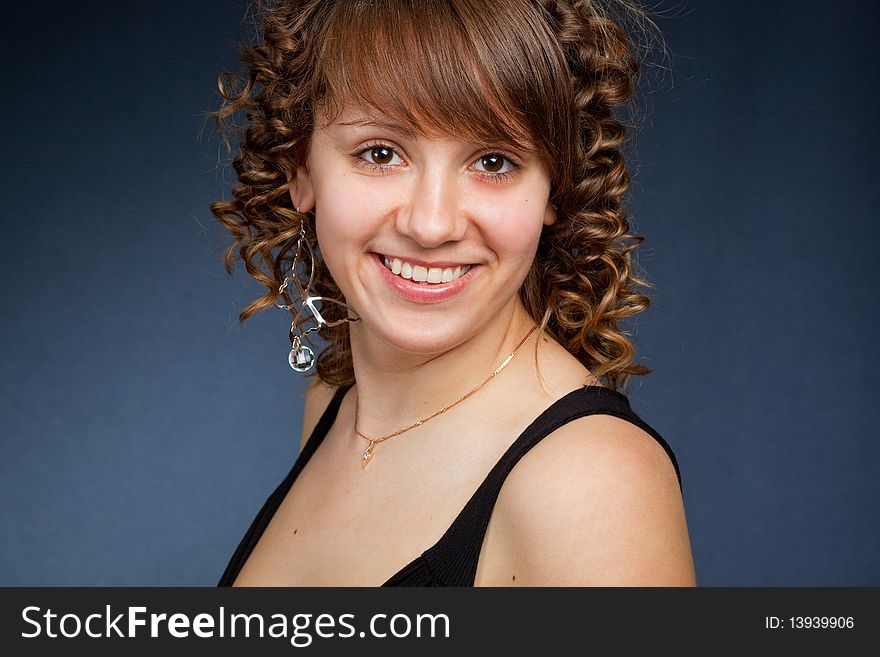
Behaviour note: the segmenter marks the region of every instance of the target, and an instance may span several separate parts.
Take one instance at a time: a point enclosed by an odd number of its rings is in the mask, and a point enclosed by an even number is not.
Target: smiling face
[[[381,3],[321,2],[302,26],[303,37],[290,40],[305,49],[274,83],[291,94],[291,105],[275,117],[289,126],[281,140],[295,145],[287,163],[293,204],[303,211],[315,210],[315,227],[323,259],[346,302],[363,320],[340,328],[355,342],[376,336],[401,351],[434,355],[464,342],[492,322],[503,327],[521,307],[518,292],[534,258],[543,226],[556,220],[547,198],[560,198],[570,186],[578,153],[578,119],[566,60],[544,10],[531,0],[489,4],[479,0],[452,0],[443,3],[385,0]],[[340,337],[340,354],[348,349]]]
[[[333,121],[314,130],[305,165],[299,167],[290,188],[293,201],[303,211],[315,210],[316,231],[323,258],[348,303],[363,320],[352,326],[352,332],[364,330],[402,351],[423,354],[436,353],[457,346],[495,321],[507,321],[520,303],[517,293],[532,263],[543,226],[555,220],[548,200],[552,181],[544,163],[536,154],[501,143],[479,145],[449,134],[421,135],[348,108],[337,115]]]

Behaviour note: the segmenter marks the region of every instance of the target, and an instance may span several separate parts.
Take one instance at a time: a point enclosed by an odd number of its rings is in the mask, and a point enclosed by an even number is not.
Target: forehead
[[[328,129],[335,128],[354,130],[362,128],[377,128],[389,130],[403,135],[408,138],[414,138],[418,136],[426,136],[409,125],[400,122],[389,116],[376,111],[370,112],[365,112],[349,102],[342,105],[341,109],[332,113],[322,113],[317,127]]]
[[[524,150],[530,150],[550,116],[540,108],[540,101],[549,102],[539,63],[546,60],[534,28],[521,16],[511,20],[511,10],[531,4],[515,0],[498,4],[459,0],[431,2],[384,0],[376,3],[340,2],[328,18],[316,70],[320,81],[318,97],[313,98],[316,128],[332,123],[350,107],[357,108],[360,120],[377,125],[386,124],[411,135],[452,135],[476,143],[497,143],[501,140]],[[496,5],[504,5],[507,11],[499,11]],[[504,25],[503,14],[511,25]]]
[[[518,150],[524,155],[535,153],[536,147],[532,141],[526,140],[522,143],[514,143],[507,135],[499,134],[478,140],[466,130],[455,132],[445,132],[437,128],[429,128],[424,125],[414,126],[403,123],[393,117],[375,112],[367,113],[349,104],[334,116],[324,116],[317,129],[332,135],[343,137],[351,136],[359,139],[377,131],[413,141],[420,139],[451,142],[455,141],[464,142],[475,147],[502,147]]]

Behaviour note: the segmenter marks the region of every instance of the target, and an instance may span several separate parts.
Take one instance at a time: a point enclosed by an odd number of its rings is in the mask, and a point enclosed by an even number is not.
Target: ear
[[[300,212],[307,212],[313,209],[315,205],[315,196],[310,173],[307,163],[297,167],[293,174],[288,174],[288,182],[289,192],[293,205]]]
[[[551,225],[555,223],[557,219],[557,210],[555,205],[550,203],[548,199],[547,206],[545,212],[543,224],[546,225]]]

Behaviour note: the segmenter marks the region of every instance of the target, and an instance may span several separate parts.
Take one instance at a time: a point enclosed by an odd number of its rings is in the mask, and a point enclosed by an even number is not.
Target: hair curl
[[[633,99],[641,62],[621,15],[645,19],[647,14],[626,0],[614,0],[614,7],[625,10],[615,16],[592,0],[510,0],[501,4],[463,0],[433,3],[405,0],[302,0],[269,3],[259,9],[259,42],[241,49],[246,75],[221,74],[217,83],[224,103],[213,115],[225,139],[235,116],[242,112],[247,120],[233,164],[238,180],[230,199],[212,203],[211,211],[234,239],[223,258],[229,274],[238,259],[267,292],[240,312],[240,322],[275,303],[302,226],[316,250],[314,288],[317,295],[344,298],[317,249],[313,213],[299,213],[292,206],[288,191],[290,174],[305,157],[319,111],[352,100],[365,111],[396,118],[418,132],[433,129],[462,135],[480,143],[506,142],[534,144],[551,172],[551,201],[557,209],[557,222],[544,228],[534,261],[519,291],[527,312],[564,347],[613,389],[624,388],[630,376],[647,374],[652,370],[635,362],[635,348],[618,322],[648,308],[649,298],[638,289],[651,286],[637,273],[632,252],[644,239],[631,233],[623,202],[631,181],[623,153],[628,128],[613,112]],[[317,376],[334,387],[354,383],[348,323],[319,331],[324,344],[317,359]],[[325,317],[337,320],[345,310],[327,307]],[[382,50],[383,40],[393,39],[393,48]]]

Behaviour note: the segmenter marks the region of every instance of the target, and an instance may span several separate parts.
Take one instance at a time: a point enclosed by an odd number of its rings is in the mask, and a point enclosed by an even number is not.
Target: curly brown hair
[[[647,374],[652,370],[635,363],[635,349],[619,322],[648,308],[649,298],[638,289],[650,286],[637,271],[633,251],[644,239],[632,233],[622,201],[631,183],[623,152],[628,126],[613,112],[633,99],[641,63],[638,50],[620,20],[591,0],[511,0],[495,3],[473,0],[424,1],[414,0],[303,0],[269,3],[259,8],[258,44],[241,48],[247,74],[221,74],[218,85],[224,104],[213,114],[224,138],[235,115],[244,112],[246,123],[233,164],[238,180],[230,199],[213,203],[210,210],[235,239],[224,255],[228,273],[240,258],[249,274],[265,287],[267,292],[240,312],[240,322],[277,302],[279,286],[290,266],[301,225],[316,249],[315,294],[345,299],[319,255],[313,213],[297,213],[288,193],[290,175],[304,159],[319,116],[333,117],[347,102],[369,114],[389,118],[419,134],[435,131],[458,135],[480,144],[510,143],[537,151],[551,174],[550,202],[555,206],[558,220],[544,228],[536,255],[519,293],[524,306],[537,323],[611,388],[624,388],[630,376]],[[334,387],[354,383],[348,323],[320,330],[323,346],[317,360],[317,376]],[[616,7],[641,12],[625,0],[616,0]],[[328,320],[344,309],[327,308]]]

